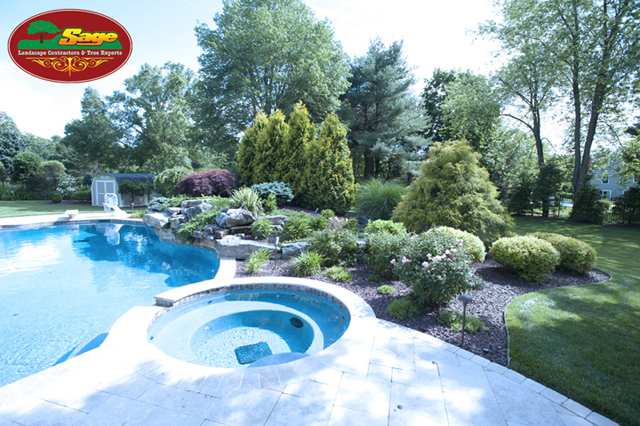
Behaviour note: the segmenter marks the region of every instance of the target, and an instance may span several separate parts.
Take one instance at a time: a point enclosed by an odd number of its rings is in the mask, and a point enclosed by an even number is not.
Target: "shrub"
[[[560,260],[557,266],[558,268],[581,274],[585,274],[595,267],[596,261],[596,252],[591,245],[576,239],[558,234],[550,233],[537,232],[529,235],[542,239],[550,243],[560,254]]]
[[[271,221],[263,217],[261,217],[254,221],[252,225],[251,233],[256,239],[263,240],[267,239],[270,234],[274,232],[271,227]]]
[[[451,330],[456,331],[462,331],[463,315],[458,313],[443,310],[438,313],[438,321],[442,324],[450,327]],[[465,331],[472,333],[475,333],[484,330],[486,327],[485,323],[477,317],[470,315],[466,315],[465,327]]]
[[[330,278],[335,281],[340,282],[349,282],[354,280],[352,274],[342,267],[338,266],[334,266],[327,269],[324,274],[325,276]]]
[[[308,237],[311,232],[310,222],[311,220],[311,216],[305,213],[300,212],[296,212],[288,215],[288,219],[283,226],[282,234],[284,241],[300,240]]]
[[[161,210],[165,210],[164,209],[169,202],[171,198],[161,197],[156,197],[152,199],[148,202],[148,207],[159,206]]]
[[[134,218],[142,218],[144,216],[145,212],[144,210],[137,210],[139,211],[132,212],[130,216]]]
[[[605,211],[607,211],[611,209],[612,205],[612,201],[610,200],[600,200],[600,202],[602,205]]]
[[[386,295],[390,295],[396,292],[396,289],[389,285],[383,285],[377,288],[378,293]]]
[[[457,295],[483,287],[480,278],[476,276],[471,266],[470,258],[463,249],[463,242],[452,236],[445,234],[431,233],[433,234],[424,233],[411,238],[401,255],[392,260],[398,271],[398,275],[403,283],[412,287],[415,295],[420,302],[438,304],[447,302]]]
[[[381,233],[367,234],[365,238],[366,248],[365,260],[370,267],[387,276],[393,278],[398,278],[397,270],[391,262],[397,255],[403,251],[409,240],[408,234],[404,232],[398,235],[384,232]]]
[[[592,184],[589,179],[585,179],[585,181],[574,197],[573,207],[570,214],[570,220],[578,222],[584,222],[598,224],[602,224],[604,221],[605,210],[603,205],[600,201],[601,197],[601,191]]]
[[[314,250],[321,254],[326,260],[329,265],[341,264],[345,265],[354,265],[356,261],[356,257],[358,250],[357,237],[356,233],[346,228],[343,223],[337,221],[333,221],[334,225],[322,231],[315,232],[309,241],[309,249]]]
[[[466,253],[469,255],[473,262],[483,262],[485,258],[486,254],[484,245],[478,237],[470,233],[449,227],[440,226],[440,227],[431,228],[427,233],[444,234],[452,236],[463,241],[463,247]]]
[[[166,196],[170,196],[174,194],[179,183],[184,177],[192,173],[192,170],[183,166],[179,166],[177,167],[168,169],[163,171],[157,175],[154,179],[154,183],[162,186],[163,192]]]
[[[320,216],[321,216],[327,219],[327,220],[336,216],[335,212],[333,210],[329,209],[324,209],[320,212]]]
[[[613,208],[613,213],[618,216],[623,223],[630,224],[640,224],[640,186],[637,185],[627,190],[622,196],[617,199]]]
[[[268,182],[264,183],[258,184],[252,186],[251,189],[256,193],[263,199],[267,199],[270,194],[275,195],[277,204],[281,205],[289,203],[293,200],[294,196],[289,184],[281,182]]]
[[[406,234],[406,230],[403,224],[395,222],[388,220],[377,220],[368,223],[364,231],[364,232],[368,234],[379,233],[384,232],[396,235]]]
[[[313,251],[304,252],[297,257],[291,260],[291,264],[294,270],[295,275],[299,277],[309,276],[319,274],[321,270],[320,266],[324,260],[322,255],[317,252]]]
[[[76,201],[86,202],[90,202],[92,197],[91,190],[90,188],[81,188],[76,190],[71,194],[71,198]]]
[[[259,196],[250,188],[245,188],[247,187],[232,191],[231,198],[231,207],[235,209],[241,208],[249,211],[256,216],[260,214],[264,213],[261,200]]]
[[[388,306],[387,305],[387,310],[392,317],[401,320],[412,319],[419,315],[423,312],[423,308],[415,301],[409,296],[397,299],[390,302]]]
[[[498,191],[489,179],[489,174],[480,164],[480,158],[468,143],[463,141],[451,141],[443,143],[435,143],[428,153],[429,159],[420,166],[421,176],[412,183],[406,195],[393,212],[393,220],[404,224],[409,231],[422,232],[433,226],[446,226],[466,231],[478,236],[486,246],[490,246],[493,241],[506,234],[513,225],[513,221],[504,210],[498,198]]]
[[[371,274],[368,276],[368,280],[374,282],[381,282],[385,281],[385,278],[377,274]]]
[[[313,217],[310,220],[310,225],[311,229],[315,231],[319,231],[323,230],[328,227],[329,223],[327,218],[321,215]]]
[[[495,242],[491,248],[489,253],[492,258],[505,265],[514,268],[521,278],[528,280],[542,282],[544,276],[551,274],[560,260],[560,253],[548,242],[532,236],[517,236],[519,237],[502,238]]]
[[[91,186],[93,178],[92,174],[90,173],[85,173],[82,180],[82,186]]]
[[[252,274],[261,272],[264,265],[268,260],[270,256],[270,252],[267,248],[263,248],[252,252],[246,262],[246,269],[247,273]]]
[[[274,194],[269,194],[267,198],[263,202],[263,208],[265,213],[270,214],[276,211],[277,210],[277,206],[276,197]]]
[[[216,223],[215,218],[223,207],[218,207],[199,214],[191,219],[183,226],[179,228],[178,232],[178,236],[181,241],[187,241],[192,235],[193,231],[197,230],[201,230],[207,225]]]
[[[61,193],[57,191],[53,191],[51,195],[51,199],[52,203],[61,203],[63,199],[63,197]]]
[[[204,195],[217,195],[226,197],[230,196],[233,190],[237,188],[236,183],[236,178],[235,174],[223,169],[215,169],[202,172],[198,172],[187,175],[179,181],[175,194],[184,194],[198,197]]]
[[[386,220],[390,219],[393,211],[396,206],[401,200],[406,191],[402,185],[384,181],[373,179],[361,185],[360,185],[355,195],[355,208],[361,216],[369,218],[371,220]]]

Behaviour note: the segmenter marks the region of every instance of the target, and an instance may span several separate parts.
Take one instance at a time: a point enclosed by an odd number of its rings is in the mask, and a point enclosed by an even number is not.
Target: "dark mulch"
[[[488,258],[484,263],[474,265],[476,272],[483,278],[485,285],[483,290],[469,292],[474,301],[467,306],[467,313],[479,317],[487,326],[486,330],[473,334],[466,333],[464,348],[501,365],[507,365],[507,335],[503,313],[507,304],[518,296],[543,289],[596,283],[608,280],[610,276],[604,272],[596,269],[585,275],[574,275],[564,272],[556,272],[544,283],[531,282],[520,279],[507,268]],[[377,317],[421,331],[458,346],[461,342],[461,333],[451,331],[436,320],[439,312],[442,308],[462,313],[462,304],[456,300],[446,305],[429,307],[429,312],[422,314],[414,319],[401,321],[393,318],[388,314],[386,307],[393,299],[405,296],[411,293],[411,289],[398,281],[374,282],[368,280],[368,276],[376,272],[359,262],[358,266],[345,268],[354,276],[354,281],[349,283],[338,283],[322,275],[313,276],[309,278],[341,286],[357,294],[371,306]],[[293,271],[285,260],[272,260],[267,263],[262,272],[253,276],[293,276]],[[377,288],[385,284],[393,286],[397,291],[394,295],[382,295],[377,292]],[[244,262],[238,262],[237,276],[242,277],[250,276],[245,272]]]

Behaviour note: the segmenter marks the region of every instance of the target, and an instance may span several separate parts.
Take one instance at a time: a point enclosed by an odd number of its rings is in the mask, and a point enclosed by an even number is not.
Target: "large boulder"
[[[169,226],[169,220],[171,216],[167,213],[161,212],[154,212],[150,213],[146,213],[143,217],[143,222],[147,225],[151,227],[157,228],[159,229],[164,228]]]
[[[250,240],[244,240],[239,237],[233,236],[226,236],[217,241],[217,245],[216,249],[220,258],[234,258],[239,260],[243,260],[249,258],[250,254],[254,251],[265,248],[270,250],[273,254],[277,251],[273,244],[262,242],[258,242]]]
[[[279,226],[280,226],[284,225],[288,218],[284,215],[268,215],[264,217],[270,221],[271,221],[272,225]]]
[[[184,208],[182,208],[182,213],[186,216],[187,220],[191,220],[194,217],[209,210],[214,207],[210,204],[206,203],[201,203],[192,207]]]
[[[282,245],[282,258],[286,259],[300,255],[304,251],[305,251],[309,243],[305,241],[300,241],[302,242],[298,242],[287,244]]]
[[[223,228],[230,228],[240,226],[244,226],[252,224],[256,219],[256,218],[252,213],[247,210],[243,209],[230,209],[226,207],[216,216],[216,221],[219,226]]]

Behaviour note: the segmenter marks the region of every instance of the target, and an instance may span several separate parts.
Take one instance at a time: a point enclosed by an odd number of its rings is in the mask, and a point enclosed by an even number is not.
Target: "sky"
[[[205,23],[213,28],[213,16],[222,10],[222,0],[114,0],[107,2],[98,2],[51,0],[32,0],[28,1],[0,0],[0,39],[7,42],[12,31],[23,21],[37,14],[56,9],[87,9],[104,14],[117,21],[128,30],[133,42],[133,52],[128,62],[116,72],[102,79],[86,83],[66,84],[45,81],[26,74],[13,63],[6,48],[0,51],[0,109],[14,120],[21,132],[47,138],[55,135],[64,136],[64,126],[71,121],[81,117],[81,101],[85,87],[93,87],[105,96],[124,89],[123,80],[136,74],[144,63],[159,66],[169,61],[182,63],[196,72],[199,67],[197,59],[202,52],[198,45],[193,28],[199,23]],[[435,68],[471,70],[477,73],[487,73],[496,67],[492,60],[496,45],[476,37],[472,32],[480,22],[495,18],[491,0],[304,0],[313,9],[317,19],[329,19],[334,30],[334,37],[350,57],[365,55],[371,40],[378,37],[387,45],[397,40],[403,40],[403,51],[418,82],[414,90],[417,95],[424,87],[424,80],[430,78]]]

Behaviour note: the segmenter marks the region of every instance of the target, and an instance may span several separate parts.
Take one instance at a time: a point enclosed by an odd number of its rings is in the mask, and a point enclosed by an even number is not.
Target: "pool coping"
[[[122,215],[113,213],[96,213],[86,214],[82,213],[72,217],[64,214],[58,215],[19,216],[18,217],[0,218],[0,229],[34,229],[57,225],[90,223],[98,221],[103,222],[128,223],[137,224],[143,224],[142,219]]]

